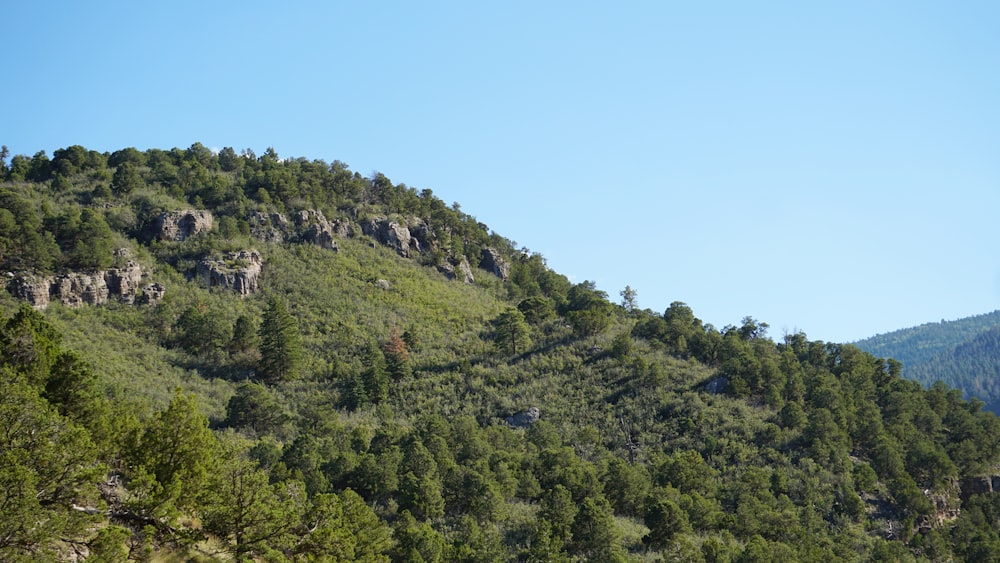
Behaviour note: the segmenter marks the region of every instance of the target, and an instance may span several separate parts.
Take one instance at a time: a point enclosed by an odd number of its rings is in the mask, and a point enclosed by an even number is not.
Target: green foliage
[[[503,353],[515,355],[524,351],[531,345],[530,330],[523,313],[515,308],[509,307],[493,321],[496,330],[495,337],[497,346]]]
[[[266,387],[252,382],[246,382],[239,386],[227,405],[225,423],[229,426],[239,429],[246,429],[259,436],[267,434],[279,429],[286,419],[285,415],[279,402]]]
[[[199,413],[196,399],[192,396],[183,394],[178,390],[167,409],[159,412],[145,429],[135,450],[128,453],[133,461],[133,478],[129,487],[134,496],[132,500],[133,508],[142,513],[157,517],[176,517],[178,509],[196,507],[201,489],[215,469],[215,463],[218,457],[218,442],[208,427],[208,420]]]
[[[125,539],[103,516],[69,508],[100,505],[96,484],[109,478],[122,484],[104,498],[130,527],[132,555],[184,559],[202,539],[237,560],[429,561],[704,560],[988,560],[998,544],[995,498],[968,494],[963,485],[989,479],[1000,458],[1000,420],[943,383],[927,389],[900,378],[900,366],[850,346],[811,342],[800,332],[772,342],[766,324],[750,317],[720,330],[701,322],[687,305],[676,301],[661,314],[637,309],[634,289],[616,306],[591,281],[575,285],[453,205],[377,174],[366,178],[342,164],[223,150],[217,156],[197,142],[186,149],[94,153],[79,147],[11,159],[0,194],[0,267],[47,274],[66,269],[103,267],[121,245],[167,292],[159,304],[65,307],[54,302],[43,314],[0,294],[1,412],[17,446],[0,450],[0,500],[11,516],[0,514],[1,559],[54,558],[57,538],[91,546],[94,558],[120,559]],[[246,297],[207,288],[188,276],[201,258],[253,247],[265,258],[260,293]],[[213,214],[217,229],[180,242],[150,240],[148,228],[160,212],[201,204]],[[478,261],[484,248],[493,246],[512,263],[508,282],[478,271],[475,285],[448,280],[433,266]],[[386,217],[421,237],[419,257],[408,259],[362,235],[361,223]],[[338,251],[305,243],[299,219],[317,210],[355,235],[337,239]],[[527,429],[507,427],[503,419],[537,405],[542,417]],[[287,219],[287,240],[262,235],[262,220],[280,222],[278,211]],[[957,521],[939,520],[941,507],[961,510]],[[31,441],[21,422],[28,421],[44,442]],[[883,529],[899,532],[892,542],[881,538]],[[52,487],[53,465],[63,470]]]
[[[281,298],[273,297],[269,300],[260,325],[260,359],[257,370],[258,377],[270,385],[297,377],[302,357],[301,339],[296,321],[288,311],[287,306]]]

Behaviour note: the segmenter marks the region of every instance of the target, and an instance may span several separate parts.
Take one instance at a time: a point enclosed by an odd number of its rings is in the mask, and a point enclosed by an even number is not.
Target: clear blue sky
[[[10,2],[3,9],[0,141],[18,155],[78,144],[101,151],[191,146],[276,149],[280,156],[340,160],[366,175],[378,169],[395,182],[433,191],[519,244],[543,254],[553,268],[576,281],[593,280],[614,299],[627,283],[637,290],[640,306],[662,311],[674,300],[685,301],[705,321],[721,327],[749,315],[770,324],[772,337],[799,328],[813,339],[848,341],[925,322],[984,313],[1000,308],[1000,3],[895,1],[801,2],[126,2]]]

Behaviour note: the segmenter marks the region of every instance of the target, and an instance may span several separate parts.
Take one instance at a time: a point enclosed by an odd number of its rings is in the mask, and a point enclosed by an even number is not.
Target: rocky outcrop
[[[510,427],[524,429],[529,427],[540,419],[540,410],[536,407],[531,407],[525,411],[506,418],[505,421]]]
[[[89,273],[77,272],[56,276],[50,288],[50,296],[65,305],[71,307],[78,307],[85,304],[94,305],[101,304],[107,301],[109,294],[108,288],[103,272]]]
[[[183,241],[194,235],[211,230],[213,223],[213,217],[210,212],[203,210],[184,210],[163,213],[155,219],[152,225],[152,238],[159,240],[172,241]]]
[[[463,256],[457,265],[453,265],[450,261],[444,260],[437,265],[438,270],[450,279],[458,279],[467,284],[474,283],[474,278],[471,266],[465,256]]]
[[[296,216],[296,223],[300,228],[302,241],[335,251],[339,248],[336,241],[337,235],[333,225],[327,220],[321,211],[317,210],[301,210]]]
[[[504,281],[508,281],[510,274],[510,264],[502,255],[499,251],[491,247],[486,247],[482,253],[482,259],[480,264],[480,268],[492,273]]]
[[[145,304],[154,305],[160,302],[163,298],[165,294],[165,287],[159,283],[155,283],[144,286],[136,299],[136,304]]]
[[[265,242],[273,242],[278,243],[285,242],[289,237],[289,222],[285,216],[279,213],[271,213],[255,212],[248,217],[248,221],[250,228],[250,233],[252,237]]]
[[[411,247],[419,253],[420,249],[419,240],[412,238],[407,226],[386,218],[375,218],[361,223],[361,227],[364,234],[373,238],[378,242],[395,250],[401,257],[411,257]]]
[[[133,261],[128,261],[122,266],[94,272],[73,272],[52,276],[42,276],[24,272],[12,275],[7,288],[14,296],[27,302],[35,308],[40,310],[45,308],[55,300],[68,307],[78,307],[86,304],[93,305],[103,304],[113,297],[130,304],[138,302],[154,302],[158,299],[144,298],[148,288],[140,288],[144,274],[140,265]],[[161,299],[164,289],[159,285],[159,291],[154,293],[153,298],[158,294]],[[120,251],[116,251],[116,256],[124,256]]]
[[[218,287],[231,290],[241,296],[247,296],[257,292],[259,288],[259,281],[263,264],[260,253],[255,250],[243,250],[226,254],[220,259],[202,259],[197,265],[196,270],[198,278],[209,288]]]
[[[9,274],[11,277],[8,284],[8,291],[16,298],[25,301],[36,309],[43,309],[47,307],[50,302],[50,294],[53,278],[26,273],[21,273],[17,274]]]
[[[142,280],[143,274],[142,270],[138,263],[129,260],[123,267],[110,269],[105,272],[104,277],[109,294],[119,296],[122,301],[130,304],[135,302],[137,297],[142,293],[140,286]]]
[[[963,503],[967,501],[974,495],[988,494],[1000,491],[1000,476],[996,475],[992,476],[971,477],[962,479],[959,484],[960,496]]]
[[[409,222],[408,229],[411,239],[411,241],[415,241],[415,245],[418,251],[423,251],[430,250],[434,247],[433,238],[433,234],[429,225],[423,219],[415,218]]]

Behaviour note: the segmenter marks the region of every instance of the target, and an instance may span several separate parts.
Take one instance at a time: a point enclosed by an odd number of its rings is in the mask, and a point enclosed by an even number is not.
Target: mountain
[[[967,397],[974,397],[986,403],[986,408],[994,412],[1000,412],[1000,380],[997,376],[1000,369],[1000,310],[953,321],[926,324],[872,337],[855,343],[859,348],[880,357],[893,358],[903,363],[903,375],[928,386],[939,380],[964,392]]]
[[[0,301],[0,555],[3,561],[63,560],[332,561],[856,561],[985,560],[1000,554],[1000,495],[992,493],[1000,459],[1000,419],[943,384],[927,389],[900,376],[900,365],[852,346],[810,341],[803,332],[772,341],[765,323],[749,317],[721,330],[702,322],[684,302],[660,312],[638,309],[634,290],[616,304],[590,282],[574,283],[456,206],[377,173],[365,178],[341,163],[195,146],[102,153],[79,146],[0,160],[0,270],[8,283]]]

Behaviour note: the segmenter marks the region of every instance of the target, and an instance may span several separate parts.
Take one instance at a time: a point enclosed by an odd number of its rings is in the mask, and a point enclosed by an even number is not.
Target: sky
[[[501,235],[545,257],[551,268],[577,282],[592,280],[616,302],[626,285],[636,290],[639,306],[661,312],[675,301],[686,302],[703,321],[721,328],[750,316],[769,324],[772,337],[803,330],[810,339],[844,343],[906,327],[990,312],[1000,307],[1000,33],[1000,3],[991,1],[685,2],[492,1],[366,2],[179,2],[7,2],[0,34],[0,143],[25,156],[78,144],[93,150],[186,148],[195,143],[263,152],[272,146],[281,157],[340,160],[365,176],[376,172],[454,203]]]

